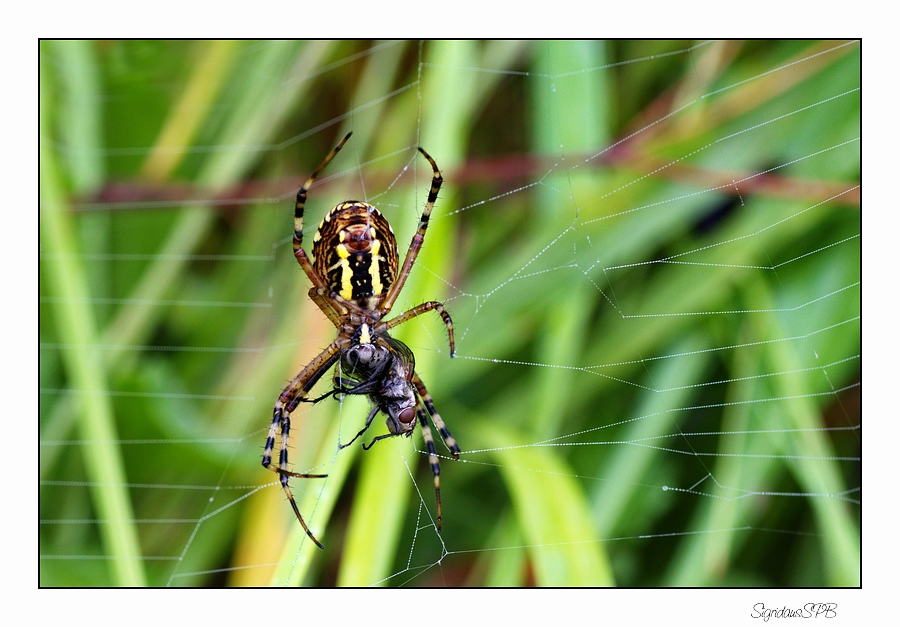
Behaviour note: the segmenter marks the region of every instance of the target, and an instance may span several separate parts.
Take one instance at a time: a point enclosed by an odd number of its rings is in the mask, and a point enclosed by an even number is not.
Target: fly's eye
[[[402,411],[398,416],[398,420],[404,424],[408,424],[415,420],[416,413],[413,408],[407,408]]]

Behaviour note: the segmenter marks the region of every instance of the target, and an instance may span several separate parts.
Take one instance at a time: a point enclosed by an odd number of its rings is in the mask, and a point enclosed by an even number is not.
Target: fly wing
[[[391,337],[385,334],[381,337],[391,350],[395,358],[402,364],[406,379],[411,381],[415,368],[415,358],[413,353],[409,347],[402,342]]]

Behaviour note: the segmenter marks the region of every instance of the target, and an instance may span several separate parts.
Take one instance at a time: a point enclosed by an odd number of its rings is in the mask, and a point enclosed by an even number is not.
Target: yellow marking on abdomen
[[[350,253],[345,245],[343,243],[336,245],[335,249],[340,259],[339,263],[341,268],[341,285],[340,296],[346,300],[352,300],[352,285],[351,281],[353,273],[350,266],[349,257]]]
[[[372,290],[374,296],[381,296],[383,292],[384,287],[381,281],[380,272],[380,261],[379,254],[381,246],[381,242],[376,239],[373,240],[371,250],[371,260],[369,270],[371,278]],[[374,235],[374,229],[372,229],[373,233]]]

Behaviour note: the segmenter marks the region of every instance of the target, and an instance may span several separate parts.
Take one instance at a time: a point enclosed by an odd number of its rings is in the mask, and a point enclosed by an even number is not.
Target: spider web
[[[168,75],[138,54],[170,60],[163,46],[115,45],[93,51],[104,62],[119,54],[121,76],[107,66],[98,91],[111,103],[141,93],[209,112],[193,139],[180,148],[157,141],[167,115],[149,110],[144,141],[111,128],[93,152],[61,130],[52,151],[73,174],[71,202],[81,249],[66,253],[42,242],[42,277],[59,261],[84,267],[88,293],[76,297],[41,282],[41,400],[41,581],[45,586],[114,584],[118,564],[136,557],[110,553],[97,496],[111,483],[134,507],[125,527],[137,534],[140,568],[148,585],[639,586],[856,586],[859,582],[861,328],[859,42],[701,42],[570,42],[249,44],[226,50],[235,76],[265,66],[272,71],[252,85],[224,80],[210,106],[179,99]],[[300,511],[327,550],[320,554],[300,530],[273,476],[257,464],[280,386],[333,339],[333,328],[305,297],[308,282],[291,257],[290,216],[298,185],[347,129],[355,135],[313,188],[307,205],[306,246],[321,216],[340,199],[360,198],[377,205],[392,223],[404,252],[427,194],[430,169],[414,150],[419,143],[436,159],[446,178],[421,255],[394,312],[437,298],[453,316],[458,357],[451,362],[440,319],[425,315],[397,329],[463,454],[457,463],[441,448],[444,532],[437,534],[430,474],[421,436],[336,450],[360,429],[369,408],[363,398],[304,405],[293,414],[291,460],[295,472],[328,473],[328,480],[291,480]],[[98,329],[89,348],[106,365],[105,388],[81,388],[70,366],[76,347],[60,328],[66,304],[93,311]],[[115,416],[116,436],[108,441],[85,436],[76,416],[99,397]],[[98,479],[87,459],[107,446],[120,451],[125,469],[120,481]],[[106,171],[97,180],[77,171],[85,153],[98,157]],[[346,76],[356,77],[350,92],[335,87]],[[234,131],[243,113],[251,129]],[[374,423],[364,441],[385,431]]]

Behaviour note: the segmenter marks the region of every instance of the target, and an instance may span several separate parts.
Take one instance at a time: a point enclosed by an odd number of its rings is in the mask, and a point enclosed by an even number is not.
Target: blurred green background
[[[860,45],[841,41],[288,42],[44,41],[41,45],[40,452],[40,584],[46,586],[399,585],[416,586],[857,586],[860,580]],[[443,300],[455,321],[458,358],[451,361],[439,317],[423,316],[397,329],[464,455],[456,463],[442,447],[443,534],[433,529],[434,495],[421,437],[335,451],[361,428],[368,409],[364,398],[301,407],[294,413],[291,458],[294,470],[328,473],[328,480],[292,480],[301,512],[327,550],[321,552],[305,538],[272,474],[258,465],[274,402],[284,383],[334,337],[334,329],[307,299],[308,281],[292,257],[290,242],[295,190],[348,130],[355,135],[309,194],[306,245],[321,217],[337,202],[356,197],[376,204],[391,222],[404,252],[428,192],[430,169],[414,148],[421,144],[441,166],[445,181],[421,255],[394,312],[428,300]],[[380,416],[365,440],[385,431]]]

